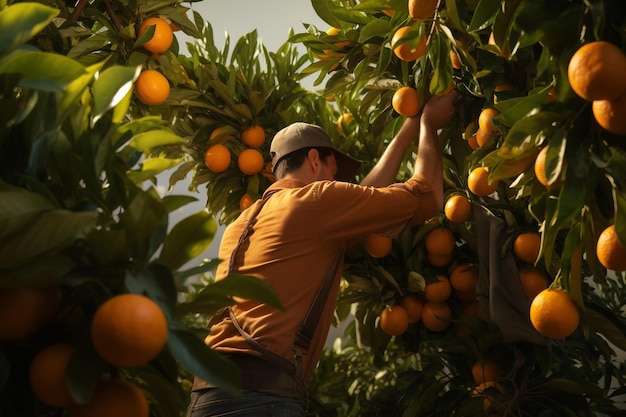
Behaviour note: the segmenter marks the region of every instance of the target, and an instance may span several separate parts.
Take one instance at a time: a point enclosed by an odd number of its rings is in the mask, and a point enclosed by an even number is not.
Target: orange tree
[[[318,75],[316,85],[323,85],[324,95],[334,97],[340,109],[351,112],[358,123],[348,137],[353,155],[372,162],[401,119],[392,106],[394,91],[407,86],[417,89],[421,102],[454,86],[463,96],[458,118],[440,132],[440,141],[444,154],[446,196],[463,195],[471,201],[473,216],[469,222],[454,223],[443,212],[424,226],[404,231],[385,258],[371,258],[360,248],[350,252],[338,317],[353,317],[344,334],[343,345],[326,353],[311,389],[319,398],[314,414],[328,412],[397,415],[619,415],[623,397],[626,318],[623,312],[624,271],[618,259],[626,242],[624,211],[623,133],[619,127],[619,101],[624,95],[623,78],[614,71],[624,69],[624,5],[618,1],[451,1],[389,0],[353,1],[317,0],[312,3],[318,14],[334,31],[308,25],[306,32],[297,34],[290,40],[306,45],[313,63],[304,72]],[[400,305],[408,293],[423,296],[425,285],[437,281],[437,275],[449,276],[453,291],[448,301],[452,316],[437,306],[447,327],[424,317],[395,338],[381,330],[379,314],[389,306]],[[518,270],[531,264],[545,275],[545,287],[564,291],[527,300]],[[456,244],[451,253],[429,251],[425,243],[431,230],[443,227],[454,232]],[[505,370],[485,387],[471,375],[474,362],[491,357]],[[540,246],[524,248],[538,256],[530,262],[518,258],[512,249],[517,236],[530,231],[541,233]],[[572,58],[582,45],[592,44],[587,58]],[[480,273],[471,277],[458,266],[477,266]],[[418,51],[425,37],[427,48],[423,54],[406,55],[405,51]],[[347,402],[335,393],[349,391]],[[485,177],[471,174],[480,166]],[[584,95],[585,89],[604,93]],[[336,400],[346,407],[335,410]],[[610,224],[604,239],[597,239]]]
[[[236,391],[239,383],[231,363],[206,347],[200,337],[207,332],[194,314],[208,315],[233,302],[232,295],[257,298],[281,308],[273,290],[254,278],[234,275],[216,285],[209,282],[218,261],[205,262],[191,268],[185,265],[204,251],[212,241],[218,224],[208,211],[201,211],[170,225],[170,215],[196,199],[190,196],[160,195],[150,181],[155,174],[181,162],[175,159],[144,159],[148,150],[186,142],[180,131],[150,106],[158,107],[160,91],[138,81],[147,70],[157,70],[172,87],[167,97],[178,92],[173,68],[183,75],[183,68],[175,65],[177,45],[175,40],[158,55],[144,47],[164,25],[149,26],[140,35],[135,31],[148,16],[171,20],[193,36],[199,29],[184,16],[187,10],[174,1],[124,3],[79,1],[75,8],[67,9],[62,1],[55,7],[34,2],[0,3],[0,269],[0,415],[88,415],[177,416],[186,407],[190,375],[196,374]],[[208,285],[198,291],[189,287],[188,278],[200,278]]]

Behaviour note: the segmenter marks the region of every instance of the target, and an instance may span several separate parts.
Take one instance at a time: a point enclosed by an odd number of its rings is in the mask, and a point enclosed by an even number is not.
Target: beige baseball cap
[[[357,160],[346,153],[340,150],[333,144],[331,139],[325,131],[319,126],[303,122],[295,122],[277,132],[272,141],[270,147],[270,154],[272,158],[272,170],[274,170],[277,162],[285,156],[300,149],[311,147],[323,147],[332,149],[335,155],[338,170],[336,175],[336,179],[342,181],[348,181],[353,178],[361,165],[361,161]]]

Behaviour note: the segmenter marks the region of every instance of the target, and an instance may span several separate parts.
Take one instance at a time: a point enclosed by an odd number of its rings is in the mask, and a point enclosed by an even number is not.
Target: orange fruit
[[[501,132],[494,124],[493,119],[497,117],[500,113],[496,109],[492,108],[486,108],[481,111],[479,116],[478,123],[479,129],[491,135],[495,135]]]
[[[247,193],[246,193],[240,198],[239,205],[240,211],[243,211],[252,205],[254,201],[253,200],[251,196]]]
[[[66,371],[69,361],[77,348],[74,344],[64,343],[58,343],[49,346],[40,351],[34,358],[30,365],[29,372],[29,380],[34,394],[39,400],[48,405],[55,407],[66,407],[75,404],[75,403],[65,379]]]
[[[547,288],[547,276],[541,269],[531,266],[521,266],[518,272],[524,295],[525,295],[526,299],[530,301],[539,293]]]
[[[462,62],[461,62],[459,54],[453,49],[451,49],[449,53],[452,67],[454,69],[460,70],[462,67]]]
[[[163,103],[168,97],[170,93],[170,84],[166,77],[156,70],[150,69],[142,71],[135,82],[135,93],[140,101],[147,105],[153,106],[157,106]]]
[[[474,150],[479,148],[480,146],[478,142],[477,136],[476,132],[475,134],[471,135],[467,140],[469,146]]]
[[[476,140],[476,147],[479,148],[485,145],[487,142],[492,136],[490,133],[479,128],[474,135]]]
[[[419,297],[411,293],[409,293],[401,299],[400,306],[404,308],[407,313],[409,323],[414,323],[419,321],[421,317],[422,313],[423,303]]]
[[[538,332],[545,337],[553,339],[561,339],[566,337],[575,331],[578,326],[580,318],[578,307],[567,292],[561,289],[553,289],[549,288],[540,292],[532,301],[530,307],[530,319],[533,326]]]
[[[424,296],[428,301],[435,302],[443,302],[450,298],[452,292],[452,288],[448,278],[442,275],[437,275],[437,281],[429,282],[425,285],[424,292]]]
[[[149,417],[149,404],[145,395],[141,389],[131,382],[120,378],[113,379],[101,379],[98,383],[91,399],[85,404],[72,407],[70,417]]]
[[[604,41],[594,41],[581,46],[573,55],[569,62],[567,72],[569,83],[574,92],[582,98],[589,101],[598,100],[609,100],[614,99],[626,93],[626,58],[623,52],[614,44]]]
[[[435,332],[439,332],[448,328],[450,324],[450,320],[452,316],[452,312],[450,306],[446,303],[438,303],[427,301],[423,304],[422,313],[422,322],[427,329]]]
[[[237,164],[241,172],[247,175],[254,175],[262,171],[265,165],[264,157],[258,150],[251,148],[245,150],[241,152],[237,160]]]
[[[596,254],[599,261],[605,268],[615,271],[622,271],[626,270],[626,249],[619,241],[616,231],[615,226],[611,225],[604,229],[597,240],[596,247]]]
[[[479,269],[477,265],[466,263],[460,263],[452,269],[449,275],[449,279],[452,289],[461,293],[472,292],[474,291],[479,278]]]
[[[475,167],[470,173],[468,177],[468,187],[473,194],[484,197],[489,195],[496,191],[500,182],[496,180],[490,183],[488,178],[489,174],[487,167]]]
[[[391,17],[395,14],[395,10],[393,9],[382,9],[381,12],[390,17]]]
[[[409,41],[404,41],[401,43],[397,43],[401,38],[405,37],[412,26],[404,26],[394,32],[391,43],[394,54],[400,59],[404,61],[412,61],[416,60],[425,54],[427,47],[427,42],[425,37],[423,36],[419,39],[415,47],[411,47],[413,40]]]
[[[596,121],[602,128],[611,133],[618,135],[626,135],[626,94],[624,94],[612,100],[595,100],[592,104],[592,111]]]
[[[408,10],[410,17],[414,20],[419,20],[431,18],[434,14],[438,4],[438,0],[408,0]]]
[[[537,155],[535,160],[534,169],[536,180],[549,190],[555,190],[561,187],[562,181],[560,178],[554,181],[550,185],[547,175],[545,166],[548,149],[548,146],[544,146]]]
[[[392,246],[392,239],[388,237],[375,234],[370,234],[366,237],[365,244],[365,249],[369,255],[375,258],[381,258],[386,256],[390,253]]]
[[[160,352],[166,343],[168,332],[168,325],[166,317],[160,307],[152,300],[146,296],[128,293],[115,296],[109,299],[99,306],[94,315],[91,326],[91,336],[94,347],[100,356],[108,362],[119,367],[134,367],[146,364]]]
[[[261,147],[265,142],[266,136],[265,131],[262,126],[254,125],[244,130],[241,134],[241,139],[243,143],[250,147],[255,148]]]
[[[407,117],[416,115],[419,111],[420,107],[419,98],[416,89],[404,85],[395,91],[392,98],[392,108],[399,114]]]
[[[215,128],[210,135],[209,140],[212,141],[215,139],[219,139],[220,142],[225,142],[225,141],[233,139],[232,135],[228,133],[226,133],[226,127],[224,126],[223,126]]]
[[[138,34],[140,37],[150,26],[155,25],[155,30],[152,38],[142,45],[147,50],[153,53],[163,53],[169,49],[173,42],[173,31],[169,24],[163,19],[156,17],[152,17],[145,20],[141,25],[139,29]]]
[[[477,360],[473,365],[471,370],[473,379],[476,384],[484,384],[482,383],[497,381],[503,377],[503,370],[501,365],[497,362],[493,360]]]
[[[437,255],[451,255],[456,247],[456,240],[454,234],[450,229],[443,227],[436,227],[427,233],[424,240],[427,253],[428,252]]]
[[[207,167],[211,172],[218,173],[225,171],[230,165],[231,159],[231,155],[229,149],[225,145],[221,144],[216,144],[211,146],[206,150],[205,155],[205,163]]]
[[[476,292],[474,287],[470,290],[464,291],[460,291],[456,289],[453,288],[453,292],[452,294],[453,298],[463,303],[463,304],[470,303],[477,301],[477,297]]]
[[[395,305],[393,306],[384,308],[380,315],[380,326],[383,331],[389,335],[396,336],[403,334],[407,330],[409,322],[409,318],[405,309],[399,305]]]
[[[513,246],[513,252],[519,259],[525,262],[535,264],[540,253],[541,245],[541,235],[535,232],[525,232],[520,234],[514,239]]]
[[[459,194],[455,194],[448,198],[444,207],[444,213],[447,219],[453,223],[458,224],[463,223],[469,220],[471,213],[472,207],[470,202],[468,198],[463,195]]]
[[[11,342],[25,340],[31,336],[52,320],[61,305],[62,297],[61,288],[54,286],[44,286],[40,287],[14,287],[0,288],[0,340]]]
[[[339,132],[344,133],[344,129],[354,120],[354,116],[350,113],[342,113],[344,114],[340,115],[337,121],[337,125],[338,129]]]
[[[447,254],[435,254],[428,252],[426,253],[428,262],[433,266],[438,268],[442,268],[447,266],[451,263],[453,259],[453,253]]]

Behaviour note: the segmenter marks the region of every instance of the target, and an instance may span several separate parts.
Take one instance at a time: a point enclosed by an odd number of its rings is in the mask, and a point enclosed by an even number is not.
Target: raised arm
[[[437,135],[437,131],[443,127],[452,117],[456,109],[456,104],[459,96],[458,92],[454,91],[444,96],[434,96],[427,103],[422,113],[420,121],[420,128],[418,150],[414,167],[414,175],[420,175],[424,177],[434,190],[438,206],[443,206],[443,169],[441,152]]]
[[[373,168],[361,182],[359,185],[379,187],[385,187],[395,182],[398,171],[406,150],[412,141],[417,140],[420,126],[420,113],[418,115],[406,118],[397,134],[388,145],[379,160]]]

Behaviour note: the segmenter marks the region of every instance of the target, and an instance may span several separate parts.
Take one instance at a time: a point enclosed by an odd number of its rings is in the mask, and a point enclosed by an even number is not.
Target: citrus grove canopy
[[[355,181],[371,168],[406,116],[417,113],[429,96],[455,89],[462,93],[462,111],[439,135],[444,161],[446,205],[428,224],[407,229],[396,240],[374,235],[348,253],[336,318],[345,329],[342,339],[324,353],[310,388],[309,415],[526,416],[623,415],[626,376],[624,286],[626,226],[625,214],[626,6],[621,0],[447,0],[370,0],[362,1],[314,0],[311,4],[326,26],[305,25],[273,52],[263,46],[255,30],[222,46],[214,45],[210,18],[194,12],[194,4],[174,1],[79,1],[75,3],[0,2],[0,237],[0,408],[2,415],[179,416],[187,405],[191,374],[236,391],[238,380],[232,364],[203,345],[206,318],[238,297],[251,298],[282,308],[272,289],[253,277],[233,275],[218,283],[210,282],[218,260],[195,260],[213,240],[218,224],[228,224],[273,182],[267,149],[275,132],[298,119],[322,125],[341,149],[365,162]],[[170,185],[186,183],[193,195],[158,195],[155,177],[168,171]],[[206,209],[170,225],[171,215],[197,198],[206,201]],[[409,154],[397,180],[410,176]],[[180,54],[179,33],[193,39]],[[300,85],[303,77],[314,78],[314,92]]]

